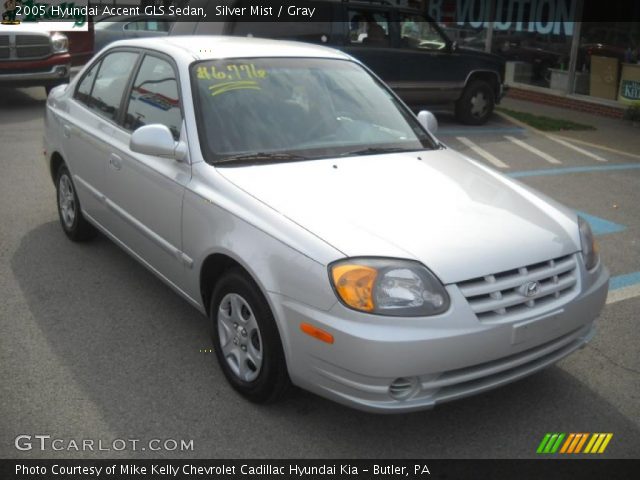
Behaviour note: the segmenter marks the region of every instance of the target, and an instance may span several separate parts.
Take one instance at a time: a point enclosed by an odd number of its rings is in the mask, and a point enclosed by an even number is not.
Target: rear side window
[[[76,98],[101,115],[110,120],[114,121],[118,118],[121,101],[131,73],[135,66],[138,57],[138,53],[128,52],[115,52],[105,56],[101,62],[94,80],[87,77],[93,76],[93,69],[83,78],[76,93]],[[89,91],[89,83],[92,83],[92,87]]]
[[[78,87],[76,91],[75,98],[86,105],[90,105],[90,99],[91,91],[93,87],[94,81],[101,62],[97,62],[84,76],[80,82]]]
[[[145,21],[133,21],[135,22],[131,22],[124,25],[124,30],[133,31],[143,31],[147,30]]]
[[[419,15],[400,13],[401,47],[424,50],[441,50],[446,49],[447,41],[433,25],[423,17]]]
[[[174,68],[168,61],[148,54],[142,62],[131,91],[124,123],[124,127],[130,130],[135,130],[142,126],[152,124],[162,124],[167,126],[173,134],[175,139],[179,139],[182,119],[178,89],[178,84]]]

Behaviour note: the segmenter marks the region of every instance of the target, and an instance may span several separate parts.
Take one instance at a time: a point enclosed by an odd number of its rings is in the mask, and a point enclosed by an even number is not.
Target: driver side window
[[[356,9],[348,11],[349,23],[349,42],[353,45],[385,47],[390,46],[390,22],[388,12],[375,10],[361,9]]]
[[[166,125],[171,131],[175,139],[179,139],[182,122],[182,118],[176,73],[171,64],[163,59],[149,54],[144,57],[136,77],[130,94],[123,127],[132,131],[144,125],[157,124]]]

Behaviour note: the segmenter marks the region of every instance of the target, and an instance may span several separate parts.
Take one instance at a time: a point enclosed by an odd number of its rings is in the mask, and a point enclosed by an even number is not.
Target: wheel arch
[[[272,303],[271,299],[267,293],[267,289],[257,277],[257,275],[240,259],[231,253],[218,251],[213,252],[206,256],[200,268],[199,282],[201,299],[203,303],[205,313],[209,318],[211,306],[211,298],[216,285],[225,273],[230,270],[235,268],[239,269],[243,272],[252,280],[267,303],[274,317],[276,326],[281,344],[283,349],[286,361],[288,362],[289,350],[287,346],[289,341],[287,331],[278,319],[278,312]]]
[[[468,74],[463,91],[475,80],[483,80],[487,82],[491,87],[494,93],[495,99],[497,99],[499,95],[500,87],[500,76],[497,71],[489,70],[474,70]]]
[[[199,280],[200,294],[204,309],[207,315],[210,313],[210,307],[211,297],[216,285],[225,273],[233,268],[237,268],[244,272],[257,286],[260,292],[265,299],[270,304],[266,289],[258,279],[254,272],[242,261],[229,253],[219,252],[213,252],[206,256],[200,268]]]
[[[61,165],[66,164],[63,157],[58,151],[54,151],[51,155],[49,162],[49,166],[51,178],[55,185],[56,179],[56,175]]]

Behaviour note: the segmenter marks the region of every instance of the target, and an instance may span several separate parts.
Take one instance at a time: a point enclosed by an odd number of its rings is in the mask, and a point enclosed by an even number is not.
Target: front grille
[[[578,277],[575,255],[568,255],[555,259],[465,281],[457,284],[461,291],[479,320],[485,322],[513,320],[539,313],[560,303],[570,294],[576,290]],[[525,295],[523,288],[532,282],[537,282],[537,293],[531,296]]]
[[[35,46],[21,47],[17,47],[16,52],[17,58],[24,59],[30,59],[42,58],[48,56],[50,52],[50,49],[48,45],[44,45],[42,46]]]
[[[51,47],[49,37],[45,35],[16,35],[15,39],[16,49],[16,54],[17,58],[40,58],[48,56],[51,52]]]
[[[33,59],[35,60],[45,58],[52,54],[52,49],[50,39],[47,34],[42,34],[38,35],[32,34],[23,34],[18,33],[9,35],[0,35],[0,59],[19,60],[28,60]]]
[[[0,59],[4,59],[9,58],[10,54],[9,43],[9,36],[7,35],[0,35]]]

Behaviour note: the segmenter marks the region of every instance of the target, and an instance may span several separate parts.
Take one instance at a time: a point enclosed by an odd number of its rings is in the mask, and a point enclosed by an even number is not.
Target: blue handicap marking
[[[626,226],[598,217],[587,214],[583,212],[576,212],[589,223],[592,229],[593,234],[597,236],[621,232],[626,230]]]
[[[614,290],[626,287],[637,284],[640,284],[640,272],[632,272],[634,273],[625,274],[611,277],[609,287],[610,290]]]
[[[598,217],[594,216],[578,211],[577,213],[587,221],[588,221],[595,236],[621,232],[626,230],[626,226]],[[614,290],[640,284],[640,272],[632,272],[632,273],[615,276],[610,277],[609,289]]]

